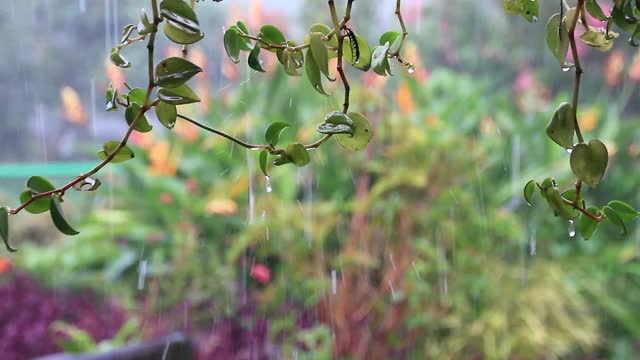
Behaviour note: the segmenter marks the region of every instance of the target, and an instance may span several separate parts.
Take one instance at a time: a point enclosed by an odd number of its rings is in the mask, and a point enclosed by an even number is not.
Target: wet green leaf
[[[51,211],[50,211],[53,222],[57,229],[63,234],[71,236],[79,234],[79,232],[72,228],[67,221],[64,216],[63,211],[60,205],[60,197],[56,195],[51,197],[51,206],[50,204]]]
[[[590,15],[597,19],[601,21],[603,21],[607,20],[607,16],[604,13],[599,5],[596,0],[586,0],[585,4],[586,8]]]
[[[535,180],[531,180],[525,185],[524,190],[524,196],[526,201],[528,205],[532,205],[532,199],[535,193],[536,187],[537,189],[537,184]]]
[[[224,44],[225,50],[228,56],[232,62],[237,63],[241,60],[239,59],[240,51],[240,40],[241,38],[238,32],[238,30],[232,27],[232,28],[227,29],[224,35]]]
[[[566,58],[569,47],[569,39],[568,30],[565,22],[561,17],[559,13],[552,15],[548,21],[545,30],[546,34],[546,45],[559,62],[561,66],[565,67]]]
[[[113,111],[118,110],[117,101],[118,95],[118,91],[117,89],[112,87],[111,83],[108,89],[105,94],[105,107],[106,111]]]
[[[266,131],[265,135],[265,139],[267,143],[275,147],[277,145],[280,136],[283,130],[291,126],[292,125],[282,122],[275,122],[270,125]]]
[[[605,219],[611,223],[622,228],[622,235],[626,234],[627,229],[624,223],[617,212],[612,208],[608,206],[604,206],[602,210],[605,216]]]
[[[401,33],[394,31],[388,31],[381,35],[381,36],[379,40],[379,45],[383,46],[387,43],[391,44],[390,45],[390,51],[396,51],[397,49],[398,44],[395,43],[402,37],[400,37]]]
[[[283,45],[286,41],[285,37],[279,29],[273,25],[263,25],[260,30],[259,37],[268,43],[274,45]],[[275,52],[275,49],[267,49],[268,51]]]
[[[182,85],[198,73],[202,72],[201,68],[187,60],[180,57],[172,57],[163,60],[156,66],[155,73],[155,81],[158,86],[166,88],[173,88]]]
[[[138,105],[140,107],[144,105],[144,103],[146,96],[146,90],[145,90],[141,88],[135,88],[131,90],[124,97],[129,100],[130,103],[134,103]]]
[[[339,111],[331,112],[325,116],[323,123],[317,126],[317,131],[324,134],[348,134],[353,136],[355,131],[353,121],[345,114]]]
[[[615,200],[608,203],[608,206],[614,210],[615,210],[618,215],[623,222],[628,222],[636,218],[640,215],[637,210],[630,205],[624,202],[617,200]]]
[[[313,56],[312,52],[309,49],[306,54],[305,69],[308,78],[311,84],[316,91],[323,95],[329,95],[325,91],[322,85],[321,73],[319,68]]]
[[[576,144],[574,147],[570,157],[570,165],[575,175],[584,182],[595,187],[599,182],[604,174],[605,173],[608,161],[608,152],[606,146],[600,141],[596,139],[591,139],[588,144],[582,143]]]
[[[370,123],[366,117],[360,113],[354,112],[350,112],[346,115],[353,121],[354,133],[353,135],[341,134],[335,136],[337,141],[344,147],[352,151],[356,151],[366,148],[373,136],[373,129]]]
[[[180,105],[198,102],[200,101],[200,97],[196,94],[186,85],[182,85],[174,88],[161,88],[158,92],[158,98],[163,101],[167,103],[176,105]]]
[[[310,50],[317,65],[320,71],[328,78],[330,78],[328,64],[329,66],[329,60],[328,51],[322,39],[324,35],[319,32],[309,33],[310,41]]]
[[[171,130],[174,127],[177,120],[177,109],[176,105],[167,103],[161,100],[155,107],[156,116],[162,125]]]
[[[331,32],[331,28],[325,24],[317,23],[313,24],[310,28],[310,33],[317,32],[322,33],[324,37],[325,36]],[[332,35],[331,39],[326,42],[327,46],[336,48],[338,45],[337,37]],[[306,36],[305,39],[305,43],[309,43],[309,42]]]
[[[584,238],[586,240],[590,239],[597,229],[600,223],[588,216],[581,214],[578,225],[578,229]],[[592,206],[588,208],[587,207],[586,211],[594,216],[598,216],[600,212],[597,207]]]
[[[611,31],[609,31],[608,37],[606,33],[606,29],[600,28],[590,27],[588,31],[583,32],[580,36],[582,42],[603,52],[611,50],[614,44],[614,40],[619,37],[619,34]]]
[[[239,20],[236,24],[239,29],[245,34],[250,34],[248,28],[244,22],[240,21]]]
[[[357,45],[357,49],[353,46],[349,37],[344,38],[343,45],[343,53],[345,60],[351,64],[355,68],[363,71],[367,71],[371,68],[372,56],[371,50],[366,39],[357,34],[355,34]]]
[[[293,164],[299,167],[302,167],[306,165],[310,162],[310,158],[307,150],[302,144],[298,143],[292,143],[294,144],[289,144],[285,150],[286,155]]]
[[[561,196],[566,199],[572,202],[572,204],[575,200],[576,190],[575,188],[571,188],[562,192]],[[582,193],[581,193],[578,200],[578,205],[584,207],[585,205]]]
[[[248,57],[248,65],[253,69],[259,72],[265,72],[265,71],[260,63],[259,56],[260,50],[261,48],[257,43],[251,51]]]
[[[132,24],[128,24],[130,25],[126,25],[123,30],[120,42],[122,44],[126,42],[130,37],[134,29],[135,31],[136,27],[136,26]]]
[[[9,230],[8,213],[9,209],[6,207],[0,207],[0,234],[6,247],[9,252],[13,252],[18,251],[10,245],[9,240]]]
[[[268,151],[266,150],[262,150],[259,155],[259,164],[260,168],[264,175],[268,177],[267,171]]]
[[[137,27],[136,31],[141,35],[145,35],[152,32],[153,30],[153,25],[149,19],[147,14],[145,10],[141,8],[141,12],[140,17],[141,19],[137,26]]]
[[[27,189],[20,194],[20,202],[23,203],[27,202],[34,195],[55,190],[55,186],[48,180],[39,176],[32,176],[27,182]],[[38,214],[48,211],[50,203],[49,197],[45,197],[34,201],[24,208],[28,213]]]
[[[567,149],[573,148],[573,143],[575,128],[575,122],[574,113],[572,107],[569,103],[563,102],[557,109],[554,114],[546,129],[546,134],[557,144]]]
[[[562,197],[556,184],[554,178],[546,178],[541,187],[541,191],[543,195],[547,201],[549,206],[553,211],[555,216],[559,216],[569,220],[572,220],[578,217],[580,213],[564,202]]]
[[[389,43],[384,44],[386,45],[381,46],[377,46],[373,48],[372,58],[371,61],[371,66],[378,75],[385,76],[388,74],[391,75],[390,66],[387,55],[389,47]]]
[[[111,49],[110,59],[113,64],[122,68],[127,68],[131,67],[131,63],[124,58],[120,53],[119,49],[115,47]]]
[[[187,33],[200,35],[200,28],[198,19],[196,14],[189,4],[181,0],[163,0],[160,4],[160,13],[165,19],[171,25],[182,31]]]
[[[120,150],[114,157],[111,161],[111,163],[120,163],[134,158],[134,153],[130,148],[125,145]],[[120,142],[116,141],[109,141],[103,145],[103,150],[98,153],[98,156],[103,160],[107,159],[108,156],[113,153],[118,146],[119,146]]]
[[[138,116],[141,116],[136,122],[133,128],[137,131],[145,133],[151,131],[153,127],[149,124],[148,120],[144,114],[140,115],[141,108],[138,104],[134,102],[126,109],[125,114],[125,118],[128,125],[131,125]]]
[[[74,184],[73,188],[78,191],[90,191],[88,192],[96,191],[101,185],[101,180],[90,177],[88,177]]]
[[[55,190],[55,186],[47,179],[43,177],[39,176],[33,176],[28,179],[27,183],[27,187],[36,193],[40,193],[47,192]]]
[[[163,32],[169,39],[175,43],[180,44],[186,45],[195,43],[201,40],[204,36],[204,34],[197,32],[193,32],[188,29],[170,21],[167,21],[163,27]]]

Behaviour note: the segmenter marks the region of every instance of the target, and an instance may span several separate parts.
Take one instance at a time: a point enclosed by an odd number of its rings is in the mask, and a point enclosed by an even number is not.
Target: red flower
[[[272,274],[271,275],[271,271],[269,268],[262,264],[256,264],[252,267],[251,272],[251,277],[258,282],[262,284],[266,284],[266,283],[270,282]]]

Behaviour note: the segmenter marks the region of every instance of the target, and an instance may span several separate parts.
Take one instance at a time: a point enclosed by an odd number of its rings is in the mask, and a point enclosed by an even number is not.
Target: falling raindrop
[[[569,220],[569,225],[568,229],[569,235],[570,237],[574,237],[576,234],[575,224],[573,220]]]
[[[391,293],[392,299],[393,300],[395,301],[396,299],[396,294],[394,289],[393,284],[391,280],[388,281],[388,282]]]
[[[412,266],[418,280],[421,280],[421,277],[419,272],[416,266],[414,261],[412,261]]]
[[[332,293],[334,296],[337,292],[337,272],[336,270],[332,270],[331,273],[332,289]]]
[[[272,188],[270,181],[270,177],[269,176],[265,176],[266,184],[266,191],[267,193],[271,193],[273,189]]]
[[[393,254],[391,253],[389,253],[389,259],[391,264],[394,271],[396,271],[396,266],[393,258]]]
[[[408,65],[406,68],[407,72],[410,74],[416,73],[415,72],[415,67],[412,65]]]
[[[573,68],[573,64],[564,64],[562,68],[562,70],[563,72],[567,72]]]
[[[566,150],[567,153],[571,154],[573,150],[574,149],[568,148]]]
[[[529,234],[529,249],[531,257],[536,255],[536,227],[532,224],[530,224],[529,229],[530,229]]]
[[[147,260],[142,260],[139,262],[138,277],[138,282],[137,287],[140,291],[144,289],[147,270]]]

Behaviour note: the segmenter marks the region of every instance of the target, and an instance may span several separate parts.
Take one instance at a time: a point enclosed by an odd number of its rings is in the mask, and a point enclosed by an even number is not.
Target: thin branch
[[[399,54],[401,50],[408,35],[408,33],[401,11],[401,0],[397,0],[395,13],[397,17],[401,27],[402,32],[401,35],[400,43],[397,50],[391,54],[391,57],[399,57]]]
[[[581,78],[583,71],[581,66],[575,38],[575,32],[578,20],[580,17],[580,13],[584,12],[584,0],[579,0],[576,9],[577,12],[572,21],[569,28],[569,37],[570,45],[575,65],[575,79],[573,93],[573,99],[572,103],[573,109],[576,135],[579,142],[585,142],[578,122],[577,113]]]
[[[252,35],[241,33],[240,32],[240,36],[260,43],[264,45],[266,47],[272,49],[282,49],[280,50],[288,49],[293,52],[305,49],[310,47],[310,45],[309,44],[305,44],[293,47],[292,47],[288,45],[282,45],[272,44],[262,39]]]
[[[350,86],[343,68],[343,44],[345,35],[339,30],[336,33],[338,43],[337,56],[337,64],[336,68],[341,78],[345,91],[343,107],[343,113],[347,113],[349,108],[350,90]],[[335,5],[334,0],[329,0],[328,2],[335,29],[340,29],[341,29],[341,24],[338,18]],[[343,23],[346,24],[348,20],[348,15],[350,18],[351,7],[354,0],[348,0],[347,9]]]
[[[321,145],[332,137],[332,134],[327,134],[319,140],[311,144],[307,145],[305,145],[305,149],[309,150],[314,149],[316,149],[321,146]]]
[[[123,43],[116,46],[117,49],[120,50],[125,47],[133,43],[145,40],[146,38],[146,33],[145,35],[141,35],[137,37],[129,39],[128,39]]]
[[[251,150],[261,149],[265,149],[269,150],[273,148],[269,145],[259,145],[249,144],[242,141],[236,138],[221,131],[214,129],[184,115],[178,114],[178,117],[187,121],[205,130],[225,138],[241,146]]]

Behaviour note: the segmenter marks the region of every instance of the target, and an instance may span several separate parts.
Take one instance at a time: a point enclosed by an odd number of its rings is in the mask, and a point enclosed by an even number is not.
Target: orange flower
[[[409,114],[415,111],[415,104],[412,98],[411,90],[410,89],[406,82],[402,82],[399,87],[397,92],[396,99],[401,111],[405,114]]]
[[[214,198],[207,203],[206,207],[206,211],[208,214],[221,215],[232,215],[238,212],[238,207],[235,201],[231,199],[221,198]]]
[[[149,150],[149,159],[151,163],[150,170],[150,174],[153,176],[174,176],[177,172],[178,159],[176,155],[172,154],[168,141],[162,140],[152,146]]]
[[[85,110],[81,102],[80,98],[78,94],[73,88],[67,86],[61,89],[61,95],[62,105],[64,113],[64,117],[69,121],[77,125],[85,125],[87,121],[87,115]]]
[[[583,133],[587,133],[594,129],[599,121],[600,113],[596,108],[590,108],[580,114],[579,114],[578,118],[580,122],[580,127]]]
[[[153,144],[154,138],[152,132],[142,133],[135,131],[131,134],[130,138],[130,142],[135,145],[143,149],[148,150]]]

